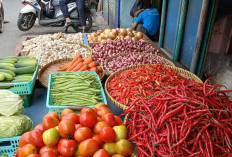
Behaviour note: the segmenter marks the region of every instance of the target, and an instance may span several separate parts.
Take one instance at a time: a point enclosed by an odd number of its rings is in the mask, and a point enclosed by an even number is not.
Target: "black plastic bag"
[[[133,6],[130,12],[130,14],[133,18],[134,17],[134,13],[139,10],[143,8],[143,1],[141,0],[136,0],[136,1]]]

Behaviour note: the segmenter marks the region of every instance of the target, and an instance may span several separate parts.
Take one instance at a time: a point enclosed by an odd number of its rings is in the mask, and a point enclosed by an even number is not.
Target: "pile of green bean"
[[[96,75],[89,73],[77,73],[68,72],[61,74],[60,72],[59,74],[52,77],[56,80],[52,83],[51,94],[51,95],[53,99],[53,105],[58,106],[85,106],[94,105],[102,101],[101,94],[101,83],[100,85],[98,81]]]

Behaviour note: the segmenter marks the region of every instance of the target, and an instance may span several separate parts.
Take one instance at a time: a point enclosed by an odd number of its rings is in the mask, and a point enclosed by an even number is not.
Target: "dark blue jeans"
[[[86,18],[84,8],[84,1],[86,0],[76,0],[76,4],[78,9],[79,16],[80,18],[81,26],[86,26]],[[69,15],[67,4],[69,3],[69,0],[60,0],[59,2],[61,10],[64,16],[64,18],[66,18],[70,17],[70,13]]]

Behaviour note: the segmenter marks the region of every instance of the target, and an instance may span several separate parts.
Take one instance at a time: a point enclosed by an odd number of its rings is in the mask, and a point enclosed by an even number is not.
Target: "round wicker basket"
[[[108,93],[107,86],[108,82],[110,82],[115,76],[117,74],[123,71],[124,71],[137,68],[138,67],[145,66],[143,65],[133,65],[135,66],[131,66],[121,69],[120,69],[114,73],[110,76],[108,78],[105,83],[105,92],[111,102],[123,110],[126,110],[128,107],[125,105],[120,103],[111,97],[112,96]],[[184,77],[188,78],[192,78],[193,79],[197,82],[201,82],[202,83],[201,79],[199,78],[194,74],[186,70],[176,67],[165,65],[164,66],[169,68],[173,70],[178,72],[178,73]]]
[[[163,57],[149,53],[133,52],[131,53],[124,53],[116,55],[110,57],[106,60],[105,61],[104,65],[106,73],[106,75],[111,75],[113,72],[109,70],[107,66],[109,61],[110,61],[115,58],[122,56],[126,56],[131,54],[132,55],[136,55],[134,54],[145,56],[152,56],[159,59],[160,60],[161,60],[167,64],[165,65],[175,66],[175,64],[171,61],[167,59],[166,59]]]
[[[71,62],[74,59],[70,58],[63,58],[65,59],[61,59],[53,61],[47,64],[40,69],[39,74],[39,80],[43,86],[47,88],[48,87],[48,83],[49,75],[52,73],[59,72],[57,71],[59,68],[59,66],[64,65]],[[102,74],[102,75],[100,79],[103,80],[103,79],[105,75],[103,71]]]

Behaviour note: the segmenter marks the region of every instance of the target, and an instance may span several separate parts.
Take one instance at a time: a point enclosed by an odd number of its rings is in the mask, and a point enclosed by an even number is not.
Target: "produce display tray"
[[[72,109],[76,111],[80,111],[82,108],[87,107],[94,107],[95,104],[91,104],[88,106],[79,107],[73,106],[53,106],[53,99],[51,95],[51,87],[52,83],[56,80],[55,79],[51,77],[54,76],[60,73],[52,73],[51,75],[50,73],[49,79],[47,95],[46,107],[48,108],[50,112],[55,112],[59,114],[60,114],[63,109],[68,108]],[[96,77],[96,78],[101,86],[101,97],[103,98],[102,103],[107,104],[107,101],[106,96],[104,92],[103,87],[101,83],[101,81],[99,77],[96,72],[86,71],[82,72],[74,72],[77,73],[91,73],[97,76]],[[63,74],[66,72],[60,72],[61,74],[64,73]]]
[[[39,72],[39,80],[42,85],[46,88],[48,88],[49,75],[52,73],[56,73],[59,71],[57,71],[59,68],[59,66],[64,65],[71,62],[72,60],[72,58],[68,58],[64,59],[61,59],[53,61],[47,64],[43,67],[41,69]]]
[[[0,86],[13,86],[13,88],[9,89],[8,90],[16,94],[21,95],[27,95],[32,94],[33,89],[35,84],[36,78],[37,80],[38,70],[40,61],[37,57],[37,64],[35,72],[34,71],[32,79],[28,82],[12,83],[3,83],[1,84],[0,82]]]
[[[18,146],[18,143],[21,136],[14,136],[16,137],[8,138],[0,138],[0,154],[5,154],[9,156],[10,157],[12,157],[14,154]]]
[[[22,48],[23,50],[23,45],[22,44],[23,42],[31,39],[39,35],[29,35],[27,36],[22,36],[19,41],[14,51],[14,55],[17,56],[23,56],[25,55],[21,53]],[[89,46],[88,39],[87,41],[87,36],[84,32],[83,34],[83,44],[87,46]],[[86,35],[86,40],[85,38]]]

